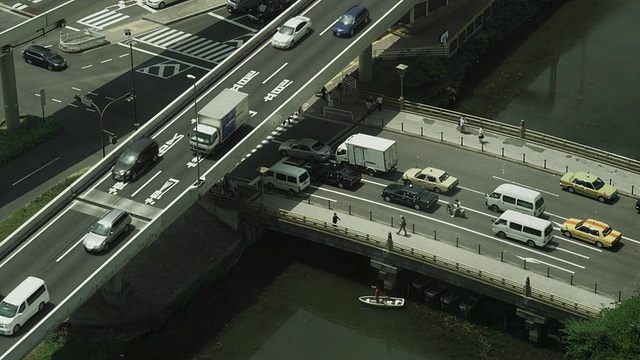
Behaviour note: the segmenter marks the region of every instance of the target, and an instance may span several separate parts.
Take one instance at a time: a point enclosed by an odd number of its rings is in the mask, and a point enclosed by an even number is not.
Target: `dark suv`
[[[155,140],[148,138],[142,138],[137,141],[121,154],[116,163],[112,169],[112,175],[114,180],[126,182],[137,178],[147,166],[157,161],[158,157],[159,146]]]
[[[406,185],[396,184],[390,184],[383,190],[381,195],[385,201],[398,203],[407,206],[413,207],[417,210],[424,208],[428,209],[435,205],[439,199],[437,195],[423,187],[411,184]]]
[[[43,67],[53,71],[54,70],[61,70],[67,67],[67,64],[65,59],[55,52],[49,49],[39,45],[32,45],[23,51],[23,58],[27,63]]]
[[[318,180],[325,183],[337,186],[340,188],[352,188],[361,182],[362,175],[354,170],[346,166],[333,163],[329,163],[327,164],[323,164],[311,170],[311,176],[312,180]]]

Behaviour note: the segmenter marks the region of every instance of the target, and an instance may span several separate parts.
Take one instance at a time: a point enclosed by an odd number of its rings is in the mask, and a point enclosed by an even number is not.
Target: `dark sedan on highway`
[[[346,166],[333,163],[323,164],[311,170],[311,178],[322,182],[328,184],[336,186],[340,188],[351,188],[360,183],[363,176],[358,172]]]
[[[438,201],[438,195],[420,186],[411,184],[406,185],[398,184],[390,184],[382,191],[381,195],[385,201],[398,203],[407,206],[411,206],[417,210],[424,209],[428,209],[435,205]]]

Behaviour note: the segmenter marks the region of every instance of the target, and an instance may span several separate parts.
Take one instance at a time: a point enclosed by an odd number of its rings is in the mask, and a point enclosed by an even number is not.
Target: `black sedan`
[[[346,166],[333,163],[328,164],[323,164],[311,170],[311,177],[313,180],[317,180],[327,184],[338,186],[340,188],[351,188],[360,183],[362,178],[362,175],[354,170]]]
[[[406,185],[398,184],[390,184],[382,191],[381,195],[385,201],[398,203],[407,206],[413,207],[417,210],[430,208],[438,202],[438,195],[435,194],[423,187],[411,184]]]

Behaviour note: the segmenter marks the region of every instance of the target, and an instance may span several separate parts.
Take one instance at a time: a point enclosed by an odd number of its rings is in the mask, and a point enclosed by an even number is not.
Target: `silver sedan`
[[[331,148],[328,146],[316,140],[308,138],[303,138],[301,139],[292,139],[285,141],[279,146],[278,151],[284,156],[289,156],[307,159],[311,162],[327,160],[331,154]]]

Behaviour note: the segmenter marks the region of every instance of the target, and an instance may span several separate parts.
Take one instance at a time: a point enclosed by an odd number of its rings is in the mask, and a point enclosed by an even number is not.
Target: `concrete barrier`
[[[70,53],[74,53],[83,51],[109,44],[109,42],[106,38],[105,34],[98,32],[96,29],[88,28],[79,33],[73,34],[64,34],[60,31],[60,38],[58,48],[62,51]]]

